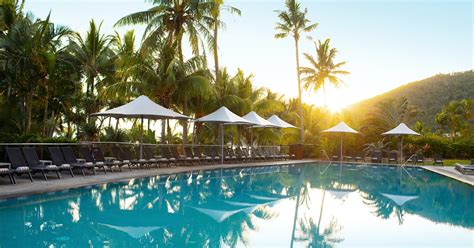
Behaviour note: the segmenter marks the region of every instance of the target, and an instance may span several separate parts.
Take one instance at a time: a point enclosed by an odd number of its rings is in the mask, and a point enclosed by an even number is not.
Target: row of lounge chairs
[[[81,147],[82,158],[77,158],[73,148],[69,146],[62,147],[47,147],[51,160],[40,160],[35,148],[33,147],[6,147],[6,153],[10,163],[10,168],[0,168],[0,176],[7,176],[12,184],[16,183],[15,176],[27,175],[32,183],[33,179],[32,174],[41,173],[45,181],[48,180],[48,175],[54,173],[57,178],[61,179],[61,173],[65,172],[74,177],[74,171],[79,171],[84,177],[87,170],[96,175],[96,170],[103,171],[104,175],[108,171],[113,172],[115,167],[122,173],[123,167],[127,167],[130,171],[134,168],[143,168],[150,169],[151,167],[187,165],[206,164],[220,163],[221,159],[221,148],[216,146],[211,147],[207,147],[203,150],[198,147],[185,147],[181,155],[176,146],[161,146],[160,151],[161,155],[156,155],[154,147],[146,146],[142,148],[142,156],[138,156],[138,152],[133,152],[131,147],[122,147],[114,146],[111,150],[113,156],[106,157],[103,152],[99,147]],[[245,148],[224,148],[224,162],[228,163],[233,162],[262,161],[277,160],[286,160],[292,157],[285,154],[280,154],[276,148],[266,147],[264,148],[253,149],[251,153]]]
[[[421,154],[415,154],[417,155],[409,156],[405,157],[405,161],[408,163],[413,164],[423,164],[425,163],[425,159],[423,155]],[[375,151],[370,154],[370,158],[372,163],[382,163],[383,158],[383,154],[382,151]],[[396,164],[400,162],[398,152],[390,152],[388,155],[387,160],[390,165],[390,163],[394,163]],[[344,159],[346,161],[360,162],[364,162],[366,158],[360,155],[355,155],[353,156],[345,156]],[[434,165],[442,165],[444,164],[443,159],[441,155],[434,155],[433,162]],[[333,160],[338,160],[340,156],[332,156]]]

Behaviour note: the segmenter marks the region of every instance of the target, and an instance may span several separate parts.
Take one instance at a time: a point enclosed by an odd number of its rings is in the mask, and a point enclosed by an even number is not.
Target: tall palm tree
[[[225,10],[232,14],[241,15],[241,11],[235,7],[224,5],[224,0],[214,0],[214,5],[211,10],[210,16],[212,17],[213,21],[212,25],[213,35],[212,44],[209,44],[210,46],[213,50],[214,59],[215,75],[215,82],[219,81],[220,77],[219,79],[220,74],[218,72],[219,68],[218,47],[218,33],[219,29],[223,28],[224,24],[221,20],[221,10]]]
[[[339,88],[342,84],[342,80],[337,76],[350,74],[348,71],[341,70],[341,67],[346,64],[346,61],[337,63],[334,60],[338,52],[336,48],[330,48],[330,39],[327,39],[323,42],[319,41],[316,43],[315,41],[316,51],[316,59],[311,55],[307,53],[304,53],[306,60],[310,63],[311,67],[302,67],[299,72],[304,76],[303,80],[305,84],[304,87],[306,89],[313,88],[314,91],[317,91],[322,88],[324,96],[324,103],[326,103],[326,94],[325,87],[326,83],[330,83],[332,85]]]
[[[71,52],[83,66],[83,70],[85,74],[87,86],[86,91],[86,95],[89,97],[93,97],[95,88],[96,80],[103,80],[104,77],[109,76],[113,74],[113,52],[111,48],[111,42],[113,41],[113,37],[104,35],[100,33],[102,22],[98,26],[93,19],[91,20],[88,32],[83,39],[79,33],[76,33],[70,44],[70,50]]]
[[[213,40],[212,34],[208,27],[212,26],[213,19],[209,14],[214,5],[213,1],[205,0],[152,0],[151,2],[155,5],[147,10],[141,11],[126,16],[117,21],[116,26],[143,24],[147,25],[143,37],[144,38],[143,45],[150,47],[156,47],[162,40],[170,46],[175,43],[177,45],[179,60],[184,61],[182,46],[183,35],[187,35],[191,47],[194,54],[199,54],[199,46],[204,43],[203,38],[209,41]]]
[[[277,11],[279,18],[281,22],[277,23],[276,29],[278,33],[275,34],[275,38],[280,39],[288,37],[290,35],[293,37],[295,45],[296,63],[296,67],[298,86],[298,102],[300,125],[300,139],[301,143],[304,143],[304,135],[303,112],[302,104],[301,87],[299,59],[299,43],[300,37],[303,32],[311,32],[317,27],[318,23],[311,24],[310,20],[307,18],[308,12],[306,8],[302,12],[300,4],[294,0],[286,0],[286,10],[281,11]]]

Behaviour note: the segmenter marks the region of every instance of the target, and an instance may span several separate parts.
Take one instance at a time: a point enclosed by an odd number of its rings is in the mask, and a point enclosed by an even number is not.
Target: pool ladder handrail
[[[323,154],[325,155],[329,162],[328,166],[321,172],[320,171],[320,175],[326,174],[325,173],[330,166],[332,165],[332,162],[327,154],[323,148],[322,150]]]
[[[407,162],[413,158],[416,154],[417,153],[413,154],[402,164],[401,165],[400,167],[411,177],[409,178],[413,178],[411,179],[415,178],[403,167],[407,164]]]

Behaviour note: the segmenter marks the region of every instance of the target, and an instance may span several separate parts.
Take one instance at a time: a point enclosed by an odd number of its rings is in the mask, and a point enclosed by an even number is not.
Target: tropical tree
[[[300,4],[294,0],[286,0],[285,4],[286,6],[286,10],[280,11],[276,11],[280,20],[276,27],[277,33],[274,38],[280,39],[285,38],[291,35],[294,39],[296,60],[296,66],[298,89],[298,102],[300,125],[300,139],[301,143],[304,143],[304,135],[303,112],[301,90],[300,70],[299,61],[299,43],[301,34],[305,32],[311,32],[317,27],[318,23],[311,24],[310,20],[307,17],[308,13],[307,9],[301,10]]]
[[[3,0],[0,4],[0,36],[5,35],[8,30],[12,27],[15,22],[17,18],[22,18],[23,13],[22,12],[24,5],[25,0],[18,1],[20,0]]]
[[[324,95],[324,101],[326,104],[326,92],[325,88],[326,82],[335,87],[340,87],[342,84],[342,80],[337,76],[342,75],[346,75],[350,73],[347,71],[341,70],[341,67],[347,63],[343,62],[336,63],[334,60],[337,53],[337,48],[331,48],[329,44],[331,39],[327,39],[323,42],[319,41],[316,43],[315,41],[316,53],[316,59],[311,55],[307,53],[304,53],[306,60],[310,63],[311,67],[302,67],[299,72],[304,76],[303,80],[305,89],[309,89],[312,88],[315,92],[322,88]]]
[[[454,141],[458,135],[463,131],[469,132],[471,128],[471,122],[473,119],[474,99],[464,99],[460,101],[452,101],[443,107],[442,111],[437,114],[435,118],[435,122],[440,126],[442,130],[449,130],[451,138]]]
[[[219,72],[218,74],[219,67],[218,44],[218,33],[219,29],[224,28],[224,24],[221,20],[221,10],[225,10],[232,14],[241,15],[241,11],[235,7],[224,5],[224,0],[214,0],[214,4],[211,10],[210,15],[213,20],[212,25],[213,35],[212,44],[209,44],[213,51],[214,59],[215,77],[215,81],[219,81]]]
[[[171,47],[175,42],[178,52],[178,56],[181,61],[184,61],[182,46],[183,37],[186,35],[192,50],[194,54],[199,54],[199,48],[204,42],[204,38],[208,44],[212,44],[213,36],[209,28],[215,20],[209,15],[214,6],[214,2],[205,0],[183,0],[179,1],[171,0],[153,0],[152,2],[155,6],[143,11],[133,13],[122,18],[114,25],[118,26],[144,24],[147,25],[143,37],[143,46],[154,48],[159,47],[162,41]]]

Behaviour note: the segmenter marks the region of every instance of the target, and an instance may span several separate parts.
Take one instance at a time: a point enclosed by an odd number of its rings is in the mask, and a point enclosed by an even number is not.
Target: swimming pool
[[[239,246],[264,247],[329,247],[406,246],[418,247],[422,246],[469,247],[474,246],[474,189],[470,186],[422,169],[381,166],[318,163],[292,166],[274,166],[203,171],[140,179],[0,201],[0,247],[219,247]]]

